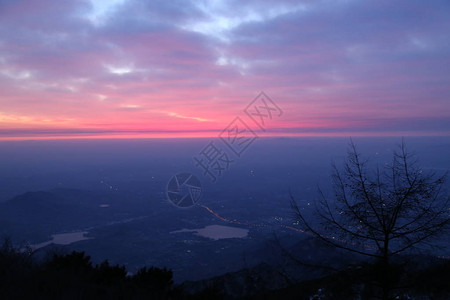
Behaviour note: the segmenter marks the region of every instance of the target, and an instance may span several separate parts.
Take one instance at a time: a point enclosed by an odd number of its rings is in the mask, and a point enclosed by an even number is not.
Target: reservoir
[[[57,234],[51,235],[52,239],[49,241],[37,244],[31,245],[32,250],[36,250],[51,244],[66,245],[72,244],[72,243],[84,240],[93,239],[88,237],[84,236],[89,233],[86,231],[82,231],[84,232],[76,232]]]
[[[231,238],[243,238],[247,237],[249,230],[235,227],[216,225],[210,225],[203,228],[197,229],[183,229],[175,231],[169,232],[172,233],[193,232],[194,234],[211,239],[215,240]]]

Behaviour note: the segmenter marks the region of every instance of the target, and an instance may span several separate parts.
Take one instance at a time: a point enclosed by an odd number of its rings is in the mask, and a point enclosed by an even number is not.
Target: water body
[[[85,231],[83,232],[75,232],[59,234],[55,234],[51,236],[53,238],[49,241],[37,244],[31,245],[32,250],[35,250],[46,246],[52,244],[64,245],[68,245],[79,241],[91,239],[93,238],[88,237],[84,236],[89,232]]]
[[[183,229],[175,231],[169,233],[174,233],[193,232],[194,234],[214,240],[224,239],[231,238],[244,238],[248,236],[249,230],[235,227],[216,225],[210,225],[203,228],[197,229]]]

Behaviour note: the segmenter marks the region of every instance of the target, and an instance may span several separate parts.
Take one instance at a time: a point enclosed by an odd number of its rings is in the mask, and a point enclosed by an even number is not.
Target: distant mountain
[[[272,245],[271,250],[267,250],[267,245],[250,253],[249,256],[259,256],[260,261],[265,261],[253,267],[244,269],[208,279],[197,281],[187,281],[182,284],[182,288],[188,293],[194,294],[199,293],[203,290],[212,290],[229,298],[234,298],[252,296],[265,291],[271,291],[285,288],[302,281],[320,278],[345,267],[350,264],[355,264],[361,261],[358,257],[341,251],[322,242],[312,238],[308,238],[290,245],[286,249],[283,245],[283,239],[275,245]]]
[[[17,196],[4,203],[0,203],[0,223],[1,227],[0,234],[10,236],[17,241],[25,240],[33,242],[39,242],[49,238],[50,234],[60,232],[77,230],[100,225],[111,222],[142,215],[143,207],[149,209],[149,201],[141,201],[134,198],[128,198],[126,194],[99,192],[93,192],[71,189],[56,189],[47,191],[28,192]]]
[[[331,272],[321,272],[319,267],[307,267],[299,265],[292,266],[291,270],[302,275],[295,280],[280,266],[262,263],[252,268],[248,268],[204,280],[193,282],[184,282],[180,287],[186,294],[197,295],[208,294],[225,299],[294,299],[325,299],[378,299],[381,292],[377,283],[373,280],[377,270],[373,262],[353,261],[349,255],[349,261],[341,261],[341,267]],[[399,275],[399,282],[393,284],[401,288],[395,288],[390,292],[395,296],[391,299],[450,299],[450,287],[448,283],[448,276],[450,269],[450,260],[432,256],[416,255],[403,256],[394,263],[393,267]],[[327,266],[330,261],[324,261],[322,265]],[[321,247],[320,251],[326,250]]]

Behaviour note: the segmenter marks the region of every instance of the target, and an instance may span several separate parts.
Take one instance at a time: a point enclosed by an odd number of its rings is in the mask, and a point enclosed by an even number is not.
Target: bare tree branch
[[[338,248],[370,257],[374,257],[388,263],[391,257],[397,254],[420,245],[428,245],[427,241],[449,230],[450,223],[449,210],[449,197],[444,196],[441,190],[448,174],[438,177],[432,172],[426,173],[418,166],[418,162],[415,156],[411,155],[403,140],[398,151],[394,151],[392,162],[382,170],[377,166],[373,173],[368,166],[368,160],[363,160],[354,143],[350,140],[348,156],[342,171],[332,164],[332,174],[334,199],[329,200],[319,188],[320,202],[315,211],[315,215],[321,226],[313,225],[305,216],[291,194],[291,207],[304,229],[321,240]]]

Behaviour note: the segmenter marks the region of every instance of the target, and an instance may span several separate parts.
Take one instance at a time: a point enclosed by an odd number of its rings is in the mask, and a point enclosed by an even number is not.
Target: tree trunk
[[[389,239],[388,235],[386,235],[384,241],[383,257],[381,269],[382,270],[381,275],[383,294],[383,300],[388,300],[389,298],[390,291],[391,287],[391,276],[390,267],[389,246]]]

